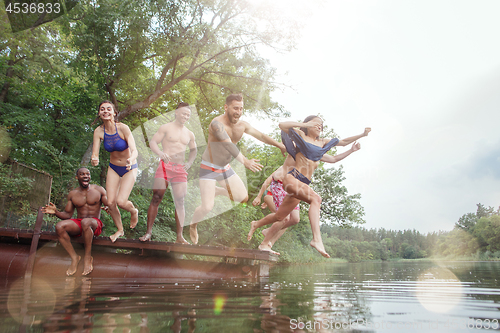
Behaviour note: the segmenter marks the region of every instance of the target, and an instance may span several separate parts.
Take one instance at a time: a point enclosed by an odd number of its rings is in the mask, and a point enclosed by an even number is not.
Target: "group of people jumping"
[[[201,204],[195,209],[190,226],[190,238],[194,245],[198,243],[197,224],[213,209],[216,196],[223,195],[236,202],[243,203],[248,201],[247,190],[244,183],[228,162],[235,159],[253,172],[261,171],[263,167],[258,160],[245,157],[236,146],[245,132],[264,143],[278,147],[286,158],[284,164],[271,174],[264,183],[258,196],[253,202],[254,207],[260,203],[262,194],[268,187],[272,202],[266,202],[272,213],[260,220],[251,222],[248,241],[258,228],[270,224],[274,224],[263,232],[265,237],[258,249],[275,253],[271,247],[288,227],[299,222],[299,202],[303,201],[310,204],[309,217],[313,235],[310,245],[325,257],[329,257],[322,242],[319,225],[321,198],[310,186],[312,176],[320,161],[334,164],[361,148],[357,140],[369,134],[371,128],[365,128],[363,133],[342,140],[321,138],[324,123],[319,116],[309,116],[302,122],[283,122],[278,125],[282,131],[282,143],[254,128],[247,122],[240,119],[243,114],[244,103],[242,94],[231,94],[226,99],[223,114],[214,118],[209,125],[207,146],[202,155],[199,173]],[[130,228],[136,228],[139,212],[128,198],[137,178],[138,167],[137,160],[138,152],[132,133],[127,125],[117,121],[118,111],[110,100],[99,104],[98,115],[102,124],[95,129],[91,162],[94,167],[99,164],[99,152],[101,140],[106,151],[111,152],[105,188],[90,184],[90,171],[86,168],[78,168],[76,176],[80,186],[68,194],[68,201],[64,211],[60,211],[51,203],[44,207],[44,213],[53,214],[62,219],[56,226],[59,241],[70,255],[72,262],[65,274],[72,275],[76,273],[81,258],[72,247],[70,237],[84,236],[85,251],[82,275],[88,275],[93,269],[93,259],[91,255],[92,238],[101,234],[103,225],[99,218],[102,204],[106,207],[118,230],[109,237],[113,243],[124,234],[119,207],[131,213]],[[192,113],[188,103],[179,103],[175,111],[175,120],[160,126],[149,142],[150,149],[160,158],[153,185],[153,197],[147,212],[147,231],[139,240],[148,242],[152,236],[152,229],[159,205],[169,184],[173,195],[177,233],[176,243],[189,244],[183,237],[185,217],[184,201],[187,193],[187,172],[197,156],[197,148],[194,135],[185,125]],[[335,146],[345,146],[352,143],[351,149],[334,157],[326,153]],[[71,218],[76,208],[77,219]],[[186,163],[187,147],[190,152]]]

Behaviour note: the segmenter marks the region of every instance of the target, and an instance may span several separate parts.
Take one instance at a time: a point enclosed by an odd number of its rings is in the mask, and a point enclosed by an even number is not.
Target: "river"
[[[116,280],[74,277],[48,280],[33,278],[31,290],[23,287],[23,280],[1,284],[0,332],[271,332],[462,332],[466,330],[500,330],[500,281],[500,262],[448,262],[410,261],[395,262],[333,263],[308,265],[276,266],[271,269],[269,278],[261,281],[196,281],[187,279],[182,281],[168,281]]]

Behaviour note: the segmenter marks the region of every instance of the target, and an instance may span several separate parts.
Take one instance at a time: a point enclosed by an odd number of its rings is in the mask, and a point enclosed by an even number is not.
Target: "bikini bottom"
[[[130,170],[129,169],[128,171],[126,166],[118,166],[111,163],[109,163],[109,167],[113,170],[121,177],[122,177],[128,172],[132,170],[133,169],[138,168],[138,164],[136,163],[132,165]]]
[[[309,185],[311,182],[311,180],[309,179],[297,170],[298,169],[293,168],[290,172],[287,172],[297,179],[307,185]]]

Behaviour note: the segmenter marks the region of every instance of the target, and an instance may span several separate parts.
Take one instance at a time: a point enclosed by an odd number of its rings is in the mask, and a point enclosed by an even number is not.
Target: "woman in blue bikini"
[[[327,152],[334,146],[345,146],[353,142],[362,137],[367,136],[371,129],[367,127],[362,134],[341,140],[320,138],[323,127],[323,123],[322,119],[316,116],[310,116],[305,119],[303,123],[297,122],[285,122],[278,124],[282,130],[282,138],[288,152],[295,161],[295,166],[287,173],[283,179],[283,189],[288,193],[276,213],[268,215],[262,219],[251,223],[251,229],[248,235],[249,241],[256,229],[262,226],[283,220],[294,208],[301,200],[310,204],[309,217],[313,235],[313,240],[309,243],[313,247],[325,257],[330,258],[329,254],[325,250],[321,237],[319,221],[320,215],[321,197],[309,186],[310,180],[322,157]],[[296,131],[294,127],[300,127]]]
[[[99,106],[98,114],[103,124],[95,129],[93,139],[93,151],[91,161],[93,166],[99,165],[99,149],[101,140],[106,151],[110,152],[110,161],[107,174],[106,183],[106,188],[108,199],[109,212],[117,228],[117,232],[110,237],[111,241],[115,242],[117,238],[124,235],[123,227],[119,207],[131,213],[130,229],[136,227],[138,220],[138,211],[133,204],[128,198],[134,185],[137,175],[138,167],[136,161],[138,154],[133,136],[128,126],[122,123],[118,123],[115,119],[118,113],[114,104],[109,101],[104,101]]]

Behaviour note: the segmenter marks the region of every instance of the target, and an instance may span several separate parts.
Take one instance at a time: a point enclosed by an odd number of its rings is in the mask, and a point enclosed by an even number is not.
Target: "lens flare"
[[[29,317],[32,323],[37,322],[52,314],[54,310],[56,301],[56,294],[50,285],[45,280],[34,278],[31,282],[31,286],[27,288],[24,284],[24,280],[20,279],[13,283],[10,288],[7,303],[8,310],[13,319],[20,323],[24,321],[25,317]]]
[[[435,313],[446,313],[460,303],[463,295],[462,285],[460,280],[449,270],[444,268],[435,267],[421,274],[417,280],[416,293],[417,298],[424,308]]]
[[[225,295],[215,295],[214,298],[214,314],[219,315],[222,313],[224,306],[226,302],[227,298]]]

